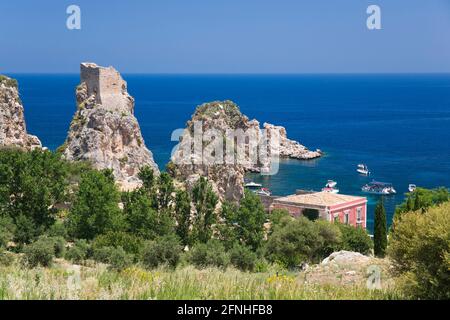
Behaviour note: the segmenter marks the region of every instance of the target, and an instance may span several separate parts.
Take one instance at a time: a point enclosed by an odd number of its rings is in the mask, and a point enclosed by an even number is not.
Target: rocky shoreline
[[[181,137],[178,150],[173,154],[167,169],[179,183],[188,189],[202,176],[207,177],[222,200],[240,201],[244,193],[244,177],[247,172],[268,173],[274,165],[275,159],[287,158],[302,160],[314,159],[322,156],[322,152],[318,150],[312,151],[297,141],[289,139],[285,128],[268,123],[262,125],[255,119],[251,120],[243,114],[235,103],[227,100],[205,103],[197,107]],[[77,109],[72,120],[65,143],[57,149],[68,161],[88,161],[97,169],[111,169],[121,189],[132,190],[141,185],[138,175],[141,167],[149,166],[159,175],[159,169],[154,160],[152,152],[146,147],[138,122],[134,115],[135,100],[127,93],[127,84],[113,67],[102,67],[92,63],[81,63],[80,68],[80,83],[76,89]],[[0,75],[0,146],[14,146],[30,150],[43,147],[38,137],[27,134],[22,105],[19,96],[17,81]],[[225,151],[229,143],[225,135],[230,131],[242,131],[244,135],[244,156],[249,160],[239,161],[239,155],[232,162],[210,163],[204,161],[221,150],[217,149],[208,155],[208,145],[201,136],[202,151],[200,155],[183,155],[183,150],[192,150],[192,136],[195,130],[196,123],[200,123],[202,132],[213,130],[223,135],[224,144],[221,148]],[[250,159],[253,151],[257,153],[256,160]],[[248,131],[253,134],[248,142]],[[240,148],[237,143],[231,148]]]

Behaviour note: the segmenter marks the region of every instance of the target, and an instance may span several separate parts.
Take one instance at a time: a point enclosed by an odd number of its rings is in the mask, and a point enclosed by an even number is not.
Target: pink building
[[[291,215],[295,216],[304,215],[305,209],[316,210],[319,217],[331,222],[337,221],[354,226],[358,226],[366,228],[367,199],[363,197],[352,196],[340,194],[335,194],[327,192],[316,192],[314,193],[300,194],[287,196],[274,199],[270,209],[286,209]]]

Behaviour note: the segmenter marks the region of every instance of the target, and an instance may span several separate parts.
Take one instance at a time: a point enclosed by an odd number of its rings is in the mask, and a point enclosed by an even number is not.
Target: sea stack
[[[177,149],[173,154],[168,168],[176,179],[185,183],[186,187],[190,188],[200,176],[207,177],[222,200],[226,200],[239,202],[244,193],[244,177],[246,172],[260,172],[264,173],[271,172],[274,160],[284,156],[297,159],[310,159],[322,156],[320,151],[311,151],[296,141],[288,139],[285,128],[265,123],[263,129],[256,119],[251,120],[246,116],[242,114],[238,106],[233,101],[215,101],[198,106],[182,135]],[[230,151],[234,154],[231,161],[229,157]],[[198,152],[198,145],[202,150]],[[200,139],[196,144],[196,139]]]
[[[112,169],[116,180],[122,189],[127,190],[133,189],[139,186],[141,182],[138,177],[138,173],[143,166],[149,166],[153,168],[155,173],[160,174],[151,152],[145,145],[138,122],[134,115],[134,98],[127,93],[127,84],[122,78],[119,72],[112,67],[102,67],[92,63],[81,63],[81,69],[80,84],[76,89],[77,110],[72,120],[65,144],[60,148],[65,158],[71,161],[88,161],[97,169]]]
[[[0,147],[16,147],[28,150],[32,150],[36,148],[42,148],[41,142],[36,136],[30,135],[27,133],[24,115],[24,109],[19,96],[18,88],[18,84],[16,80],[2,75],[0,75]]]

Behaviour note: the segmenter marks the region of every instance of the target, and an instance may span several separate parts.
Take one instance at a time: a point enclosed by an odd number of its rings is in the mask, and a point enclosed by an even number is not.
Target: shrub
[[[48,236],[53,237],[61,237],[65,239],[69,238],[68,237],[68,232],[66,226],[63,221],[58,220],[51,226],[47,232]]]
[[[57,236],[59,237],[53,237],[45,238],[48,240],[45,240],[51,242],[54,248],[55,256],[55,257],[60,258],[64,257],[66,249],[66,242],[64,238]]]
[[[26,245],[23,251],[24,255],[24,261],[26,265],[32,268],[39,266],[39,265],[44,267],[51,266],[55,252],[54,246],[53,242],[48,240],[48,238],[42,238],[28,245]]]
[[[9,242],[13,240],[14,235],[15,231],[15,226],[12,219],[8,216],[0,216],[0,249],[2,248],[6,248]]]
[[[143,239],[128,233],[120,231],[115,231],[117,232],[112,231],[105,234],[97,236],[94,240],[92,244],[93,250],[99,249],[103,247],[112,247],[116,248],[120,247],[126,252],[135,255],[139,255],[142,249],[143,245]]]
[[[319,237],[319,243],[317,244],[317,248],[313,255],[314,255],[313,260],[316,262],[321,260],[327,257],[335,251],[339,251],[342,247],[342,234],[340,229],[338,225],[329,222],[324,220],[315,220],[314,224],[317,229]]]
[[[189,261],[194,265],[199,268],[203,268],[211,266],[216,267],[225,268],[229,265],[230,259],[222,243],[218,240],[212,239],[205,244],[203,243],[198,243],[194,245],[190,253],[189,257]]]
[[[179,262],[182,249],[179,241],[177,237],[173,235],[169,235],[164,237],[157,239],[148,243],[143,250],[142,255],[142,261],[145,267],[150,268],[155,268],[159,266],[164,265],[175,268]]]
[[[400,277],[400,282],[403,289],[407,295],[414,298],[429,299],[442,299],[446,300],[450,299],[450,278],[449,274],[450,266],[450,201],[437,207],[429,208],[426,213],[416,212],[404,213],[395,217],[391,230],[390,239],[390,245],[388,248],[388,253],[394,264],[394,270]]]
[[[132,264],[133,259],[132,255],[127,253],[123,248],[119,246],[120,247],[103,247],[94,249],[93,253],[93,257],[96,261],[105,263],[109,264],[111,269],[120,271],[128,267]]]
[[[342,249],[350,251],[359,252],[363,254],[369,254],[373,247],[373,242],[365,229],[358,227],[356,228],[352,226],[344,224],[338,224],[342,235]]]
[[[68,249],[65,255],[66,259],[71,261],[74,263],[80,264],[81,263],[89,257],[91,249],[90,245],[86,240],[82,239],[76,241],[72,247]]]
[[[280,223],[271,235],[270,235],[266,245],[266,256],[269,261],[279,263],[290,268],[299,266],[301,263],[310,261],[315,253],[322,240],[319,234],[318,229],[313,222],[304,217],[297,218],[285,217],[280,222]]]
[[[4,251],[0,250],[0,266],[8,267],[9,266],[13,264],[15,259],[14,255],[6,251]]]
[[[243,271],[252,271],[255,269],[255,265],[257,260],[257,256],[250,248],[237,244],[235,244],[230,252],[230,260],[233,265],[239,269]]]

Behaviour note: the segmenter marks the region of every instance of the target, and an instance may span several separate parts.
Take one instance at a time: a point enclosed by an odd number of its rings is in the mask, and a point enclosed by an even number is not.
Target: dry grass
[[[327,282],[320,283],[309,280],[305,281],[305,273],[285,273],[277,275],[275,271],[263,273],[246,273],[233,269],[222,270],[216,269],[198,270],[190,266],[171,270],[162,269],[150,271],[136,267],[132,267],[119,272],[111,271],[104,265],[95,265],[91,267],[73,266],[62,260],[58,260],[52,268],[44,268],[26,269],[17,264],[7,267],[0,267],[0,299],[84,299],[161,299],[165,300],[182,299],[312,299],[394,299],[402,297],[393,289],[387,287],[380,290],[368,290],[364,281],[348,283],[338,282]]]

